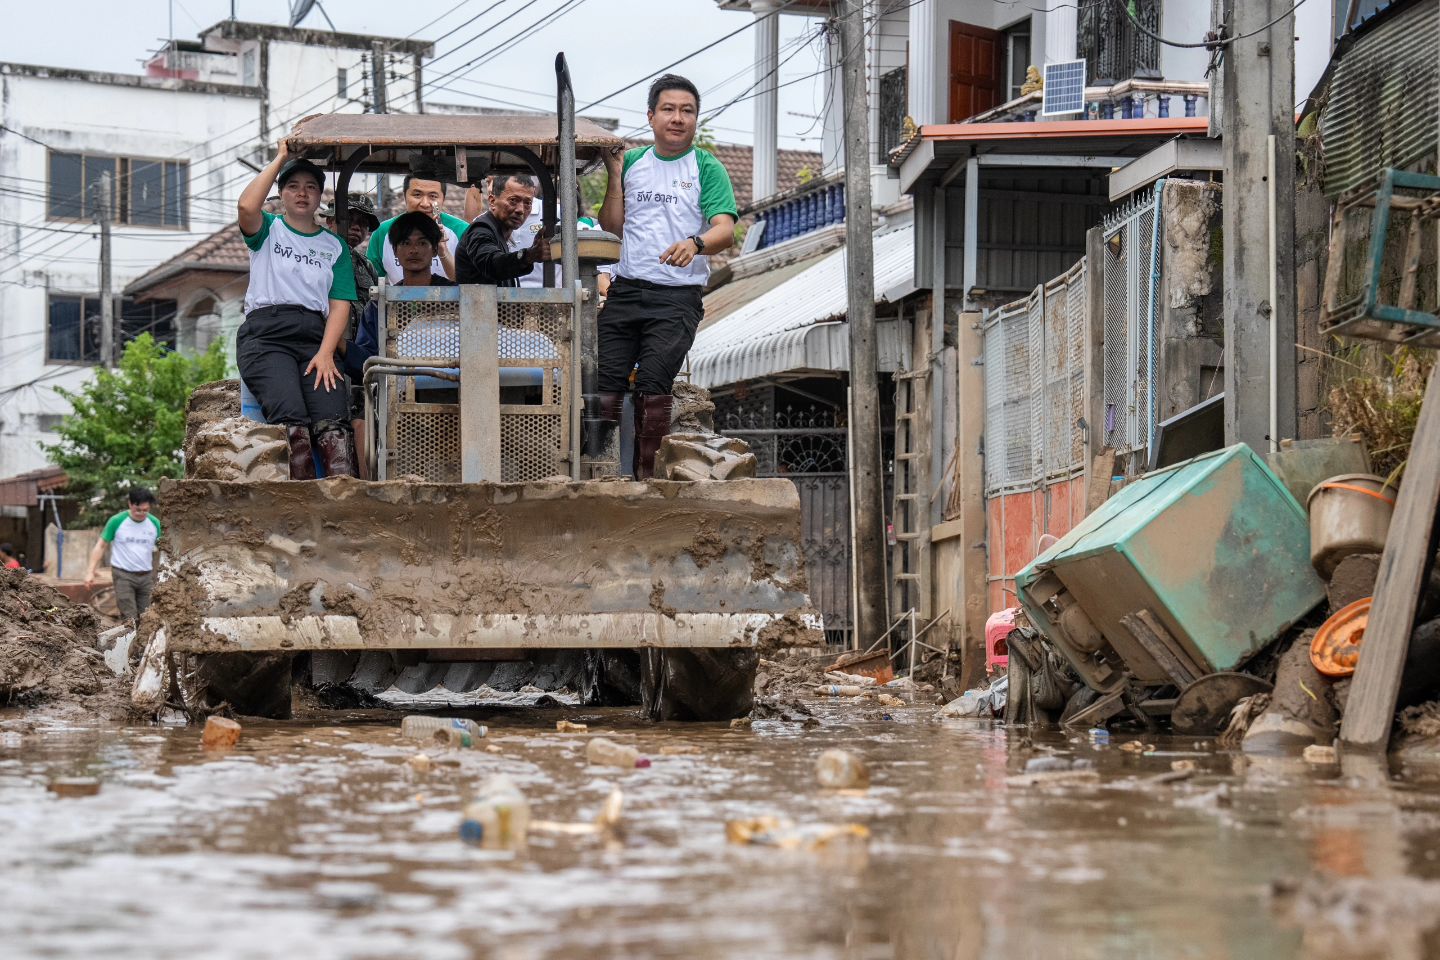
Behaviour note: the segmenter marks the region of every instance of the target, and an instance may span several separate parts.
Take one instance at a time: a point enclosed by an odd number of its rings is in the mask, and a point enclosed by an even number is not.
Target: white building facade
[[[54,430],[70,407],[56,388],[76,390],[90,378],[100,359],[99,185],[107,172],[111,185],[111,276],[117,355],[127,340],[145,331],[173,346],[179,339],[170,300],[133,301],[120,296],[127,283],[234,220],[237,196],[296,120],[311,113],[368,109],[370,58],[378,41],[389,72],[400,79],[387,91],[395,111],[414,111],[422,60],[434,51],[428,43],[227,21],[204,32],[198,42],[175,43],[155,56],[140,76],[0,62],[0,392],[0,478],[38,469],[48,462],[40,446],[56,440]]]

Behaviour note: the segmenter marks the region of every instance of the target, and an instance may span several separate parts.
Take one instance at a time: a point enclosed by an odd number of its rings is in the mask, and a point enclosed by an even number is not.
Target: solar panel
[[[1047,63],[1044,68],[1044,82],[1041,115],[1048,116],[1082,113],[1085,107],[1084,98],[1086,60],[1078,60]]]

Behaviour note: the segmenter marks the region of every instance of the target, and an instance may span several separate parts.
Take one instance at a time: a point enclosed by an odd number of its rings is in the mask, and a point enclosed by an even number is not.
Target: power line
[[[1295,13],[1306,0],[1299,0],[1288,10],[1262,26],[1245,34],[1226,38],[1213,31],[1203,42],[1194,43],[1173,41],[1154,33],[1140,23],[1136,14],[1130,7],[1126,0],[1111,0],[1112,4],[1118,6],[1137,30],[1146,36],[1164,45],[1182,49],[1201,48],[1216,50],[1224,48],[1239,40],[1246,39],[1267,31],[1274,26]]]
[[[735,36],[754,27],[764,20],[777,16],[797,0],[786,0],[781,6],[762,17],[758,17],[676,60],[614,91],[609,94],[582,107],[579,111],[586,111],[653,78]]]

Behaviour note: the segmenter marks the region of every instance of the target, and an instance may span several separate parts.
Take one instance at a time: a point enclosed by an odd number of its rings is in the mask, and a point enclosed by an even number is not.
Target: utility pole
[[[1294,24],[1293,0],[1223,0],[1224,37],[1237,37],[1224,47],[1222,127],[1224,176],[1223,232],[1225,437],[1226,443],[1245,442],[1261,454],[1277,449],[1280,439],[1294,437],[1297,431],[1294,199],[1295,195]]]
[[[863,648],[876,640],[886,631],[883,521],[878,382],[878,356],[874,303],[873,246],[871,221],[870,154],[864,20],[865,0],[840,0],[846,207],[846,245],[850,374],[850,481],[854,520],[851,540],[856,580],[855,638]]]
[[[373,102],[374,113],[379,114],[387,113],[387,103],[385,57],[386,53],[384,43],[380,41],[373,41],[371,55]],[[386,208],[385,204],[388,191],[388,177],[382,174],[377,177],[376,198],[376,206],[382,220],[385,219]],[[343,205],[337,197],[336,210]]]
[[[101,329],[100,362],[105,367],[113,366],[115,355],[115,338],[114,305],[111,290],[112,283],[111,232],[113,189],[112,174],[106,170],[101,176],[97,189],[96,219],[100,232],[99,292],[101,305]],[[83,347],[83,327],[84,319],[82,315],[82,351]]]

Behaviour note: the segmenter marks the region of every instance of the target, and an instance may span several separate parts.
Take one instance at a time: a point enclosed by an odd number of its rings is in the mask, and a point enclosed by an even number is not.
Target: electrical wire
[[[1184,49],[1202,48],[1214,50],[1221,49],[1243,39],[1255,36],[1268,30],[1286,18],[1293,15],[1306,0],[1299,0],[1285,12],[1262,26],[1245,34],[1229,37],[1215,36],[1198,43],[1192,43],[1173,41],[1151,31],[1142,25],[1126,0],[1111,0],[1112,4],[1118,6],[1126,15],[1133,26],[1144,35],[1164,45]]]

